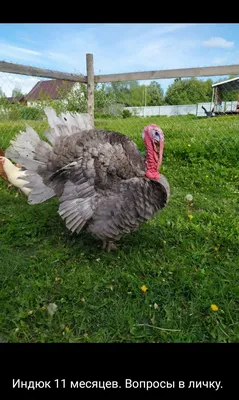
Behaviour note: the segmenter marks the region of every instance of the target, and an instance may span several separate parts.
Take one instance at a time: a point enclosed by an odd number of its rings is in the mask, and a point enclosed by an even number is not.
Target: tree
[[[146,89],[145,85],[141,85],[137,84],[138,85],[131,85],[134,87],[131,87],[130,92],[127,98],[127,105],[131,107],[142,106],[146,105],[145,104]]]
[[[147,105],[152,106],[159,106],[163,104],[164,104],[164,94],[163,90],[158,82],[154,81],[152,81],[148,87],[147,85]]]
[[[1,87],[0,88],[0,98],[5,96],[5,95]]]
[[[196,78],[190,78],[192,79],[175,80],[173,84],[168,87],[165,98],[167,104],[183,105],[184,104],[195,104],[199,102],[210,102],[212,95],[212,80],[210,79],[203,81]]]
[[[69,91],[64,99],[65,100],[61,103],[65,105],[67,111],[74,112],[83,113],[87,112],[87,90],[86,85],[79,83],[75,85],[74,90]]]
[[[131,92],[132,88],[136,87],[137,86],[137,82],[135,85],[135,81],[124,81],[120,82],[112,82],[110,88],[111,91],[113,92],[116,99],[116,102],[124,105],[125,106],[131,106],[132,104]]]
[[[188,101],[188,97],[186,91],[184,90],[184,86],[182,81],[180,80],[175,80],[173,84],[169,85],[166,92],[165,99],[166,103],[171,105],[176,104],[186,104]]]
[[[151,82],[150,85],[140,85],[138,81],[124,81],[122,82],[112,82],[108,88],[108,90],[115,94],[114,95],[117,103],[119,103],[127,107],[135,107],[139,106],[141,107],[145,105],[160,105],[164,104],[164,96],[163,91],[159,83],[155,81]]]
[[[109,89],[109,85],[102,83],[104,84],[95,84],[95,94],[94,92],[95,110],[97,112],[107,112],[108,107],[113,103],[117,102],[116,101],[115,95],[113,91]]]
[[[123,82],[112,82],[110,86],[110,90],[114,93],[117,103],[121,103],[125,106],[132,107],[148,105],[158,105],[163,104],[164,100],[163,99],[163,91],[160,85],[155,81],[151,82],[151,84],[147,86],[148,85],[140,85],[138,81],[125,81]]]
[[[204,80],[205,95],[209,98],[207,99],[211,99],[208,101],[211,101],[212,95],[212,85],[213,83],[212,79],[208,78],[210,79],[207,79],[205,82]]]
[[[22,88],[16,87],[12,90],[12,97],[18,97],[23,96],[23,94],[21,90],[21,89]]]

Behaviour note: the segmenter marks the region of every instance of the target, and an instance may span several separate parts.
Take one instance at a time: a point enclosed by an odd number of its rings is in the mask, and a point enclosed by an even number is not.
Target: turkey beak
[[[160,148],[160,138],[159,140],[155,140],[156,147],[159,152]]]

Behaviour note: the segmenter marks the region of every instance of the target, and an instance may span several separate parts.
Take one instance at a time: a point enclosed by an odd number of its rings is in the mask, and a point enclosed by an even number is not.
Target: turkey
[[[211,117],[215,116],[214,111],[214,106],[212,110],[213,111],[207,111],[205,107],[203,105],[202,108],[207,116],[207,117]]]
[[[26,187],[30,189],[28,204],[38,204],[56,196],[60,202],[58,213],[65,222],[67,228],[72,232],[79,233],[84,226],[95,238],[102,240],[104,250],[110,251],[116,248],[116,244],[124,234],[136,231],[143,222],[149,220],[168,203],[170,192],[168,180],[158,171],[162,161],[164,142],[164,133],[158,126],[153,124],[145,127],[142,134],[146,150],[146,157],[142,156],[134,142],[128,137],[118,132],[101,130],[93,128],[89,114],[81,114],[63,113],[58,116],[52,108],[46,106],[44,110],[51,128],[44,133],[46,140],[41,140],[37,133],[29,126],[12,141],[5,155],[26,168],[24,179],[28,181]]]

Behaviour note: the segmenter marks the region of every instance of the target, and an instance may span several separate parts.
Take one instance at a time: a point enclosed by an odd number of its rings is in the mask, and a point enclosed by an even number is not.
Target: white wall
[[[210,102],[204,102],[206,103],[201,103],[185,105],[177,105],[157,106],[135,107],[126,107],[125,109],[129,110],[132,114],[140,116],[150,116],[159,115],[168,116],[185,115],[192,114],[198,116],[207,116],[202,108],[203,105],[208,112],[213,108],[213,104]],[[237,101],[231,102],[222,102],[222,111],[234,111],[236,107]]]

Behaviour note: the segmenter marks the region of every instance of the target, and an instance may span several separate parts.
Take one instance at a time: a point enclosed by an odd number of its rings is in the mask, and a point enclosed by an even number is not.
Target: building
[[[75,82],[60,80],[43,80],[38,82],[25,97],[28,106],[35,106],[38,102],[46,100],[51,100],[62,101],[67,94],[71,91],[76,89],[80,87],[80,84]]]
[[[6,97],[6,101],[9,103],[13,104],[20,103],[22,105],[26,105],[27,103],[25,98],[22,94],[22,96],[10,97]]]
[[[212,85],[213,91],[213,106],[214,110],[213,110],[215,114],[238,114],[239,112],[239,77],[234,78],[219,82]],[[225,99],[225,93],[229,93],[227,92],[233,92],[233,97],[235,94],[235,100],[231,101],[226,101],[222,98],[224,97]]]

